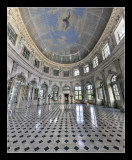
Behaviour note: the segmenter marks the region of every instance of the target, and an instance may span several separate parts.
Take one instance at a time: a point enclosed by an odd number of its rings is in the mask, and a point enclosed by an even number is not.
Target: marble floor
[[[115,110],[92,105],[88,106],[84,104],[55,104],[36,107],[38,106],[33,106],[29,109],[19,109],[14,113],[7,115],[7,153],[69,153],[98,153],[102,152],[115,153],[125,153],[125,115],[118,110]]]

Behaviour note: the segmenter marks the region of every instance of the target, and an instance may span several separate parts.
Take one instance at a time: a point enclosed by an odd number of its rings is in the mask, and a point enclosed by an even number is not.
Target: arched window
[[[93,86],[90,84],[88,84],[86,88],[87,92],[86,90],[87,98],[89,100],[93,100]]]
[[[115,74],[113,77],[112,75],[111,83],[112,81],[111,85],[112,83],[112,87],[115,99],[118,100],[120,100],[120,97],[117,85],[117,76]]]
[[[82,93],[81,86],[75,86],[75,100],[82,100]]]

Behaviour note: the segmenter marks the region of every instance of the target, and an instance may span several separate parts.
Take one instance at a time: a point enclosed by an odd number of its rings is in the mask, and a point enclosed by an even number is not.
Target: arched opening
[[[46,104],[47,100],[47,97],[48,87],[44,82],[41,86],[41,88],[39,94],[40,100],[40,104]]]
[[[70,87],[67,85],[66,84],[63,88],[64,101],[63,99],[64,103],[68,104],[70,101]]]
[[[29,81],[30,90],[29,88],[29,93],[28,98],[29,96],[28,100],[31,106],[32,105],[37,105],[38,96],[39,88],[37,87],[37,83],[35,79],[33,80],[30,82]]]
[[[59,87],[57,85],[54,85],[53,87],[52,85],[51,96],[54,103],[59,103]]]

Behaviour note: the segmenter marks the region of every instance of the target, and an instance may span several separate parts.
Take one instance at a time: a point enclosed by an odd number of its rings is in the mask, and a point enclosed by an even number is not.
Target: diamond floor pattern
[[[25,109],[17,109],[15,113],[9,114],[7,116],[7,153],[23,153],[30,152],[30,153],[34,152],[49,153],[47,152],[56,153],[68,153],[72,152],[76,153],[85,152],[83,153],[90,152],[120,152],[125,153],[125,131],[124,133],[125,126],[124,124],[125,118],[124,114],[117,110],[106,108],[101,107],[103,106],[98,106],[90,105],[89,107],[83,104],[56,104],[52,105],[38,106],[40,107],[33,106],[27,110]]]

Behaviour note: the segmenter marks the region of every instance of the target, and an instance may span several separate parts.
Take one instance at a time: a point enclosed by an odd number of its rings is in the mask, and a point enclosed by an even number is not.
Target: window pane
[[[78,96],[75,96],[75,99],[78,99]]]
[[[81,93],[81,91],[79,91],[79,96]]]
[[[82,96],[79,96],[79,100],[82,100]]]

